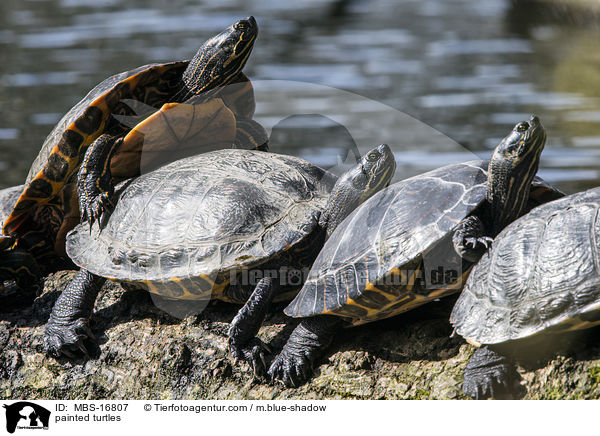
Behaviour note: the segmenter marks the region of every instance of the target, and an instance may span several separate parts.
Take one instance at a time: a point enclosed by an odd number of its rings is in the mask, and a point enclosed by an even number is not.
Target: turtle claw
[[[470,262],[477,262],[485,252],[487,252],[492,245],[494,239],[483,235],[482,237],[464,237],[461,242],[457,237],[454,242],[456,251],[461,257]]]
[[[467,238],[467,244],[471,245],[471,248],[476,249],[478,245],[482,245],[486,251],[488,249],[492,246],[493,242],[493,238],[486,236],[482,236],[484,237],[476,238]]]
[[[513,364],[509,358],[485,346],[478,349],[466,366],[464,374],[463,391],[466,395],[478,400],[490,398],[499,399],[514,399],[519,397],[523,394],[523,389],[519,382],[520,378]]]
[[[267,363],[265,358],[263,354],[260,355],[260,357],[262,366],[264,369],[266,374]]]
[[[455,251],[464,259],[470,262],[477,262],[492,245],[493,239],[485,235],[485,227],[479,217],[475,216],[469,216],[461,221],[454,233],[452,239]]]
[[[269,368],[268,375],[271,382],[279,381],[289,387],[297,387],[309,380],[313,372],[313,365],[324,349],[330,345],[337,331],[344,325],[344,321],[334,316],[319,316],[309,318],[301,322],[294,330],[281,351]]]
[[[90,359],[90,355],[87,349],[81,340],[77,342],[77,345],[79,349],[83,354],[88,361]]]
[[[88,349],[85,344],[86,341],[96,341],[95,335],[91,331],[87,319],[80,318],[74,321],[66,323],[52,322],[51,320],[47,325],[44,336],[44,342],[43,346],[46,353],[54,357],[60,357],[62,354],[71,359],[75,359],[80,352],[88,359],[91,357]]]
[[[270,350],[268,346],[258,338],[254,338],[250,342],[243,346],[238,346],[229,341],[229,348],[234,360],[234,365],[237,365],[241,361],[247,362],[250,366],[253,372],[255,378],[260,378],[265,376],[267,366],[265,356],[265,352],[270,353]]]
[[[111,199],[115,192],[111,190],[110,192],[103,192],[88,201],[84,206],[82,210],[82,219],[88,222],[90,227],[90,231],[91,233],[91,228],[95,222],[99,223],[100,228],[103,228],[106,224],[111,214],[115,207],[115,202]]]
[[[472,385],[465,383],[463,386],[463,392],[477,400],[482,400],[491,398],[496,399],[516,399],[518,396],[518,392],[514,392],[511,388],[511,383],[499,376],[489,375],[470,382],[476,385]]]
[[[268,374],[268,379],[272,382],[281,382],[284,386],[296,388],[307,381],[310,377],[312,373],[312,362],[307,356],[289,353],[284,349],[277,357],[269,369]]]
[[[66,356],[67,358],[72,359],[72,360],[76,358],[76,355],[68,350],[69,349],[61,349],[59,353],[52,353],[53,357],[60,357],[61,354]]]

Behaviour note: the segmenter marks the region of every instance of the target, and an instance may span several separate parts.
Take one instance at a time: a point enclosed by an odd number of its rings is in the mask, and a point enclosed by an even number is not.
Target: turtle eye
[[[367,161],[372,162],[376,161],[378,158],[379,157],[377,153],[373,152],[370,152],[367,156]]]
[[[523,132],[527,131],[530,127],[530,125],[526,122],[522,122],[517,125],[516,130],[519,132]]]

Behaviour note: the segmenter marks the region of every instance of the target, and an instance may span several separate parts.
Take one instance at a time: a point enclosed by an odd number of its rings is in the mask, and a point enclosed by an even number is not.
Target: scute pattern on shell
[[[320,213],[336,180],[335,176],[301,159],[269,153],[237,149],[216,151],[180,160],[140,177],[129,184],[125,183],[119,188],[124,190],[106,226],[100,233],[97,226],[79,225],[67,238],[67,252],[76,264],[96,274],[124,281],[151,281],[162,282],[176,278],[184,279],[204,275],[212,279],[218,274],[231,269],[245,267],[265,262],[271,256],[297,243],[308,235],[316,225]]]
[[[585,192],[572,195],[538,207],[503,230],[497,237],[492,250],[486,254],[474,268],[452,313],[451,320],[460,335],[472,341],[484,344],[494,344],[527,337],[545,331],[583,328],[600,318],[597,312],[600,307],[600,224],[599,220],[600,200],[600,187]]]
[[[144,71],[150,72],[144,82],[150,82],[158,77],[152,74],[152,68],[164,65],[172,66],[172,70],[167,70],[167,73],[172,73],[175,77],[183,71],[189,62],[182,61],[168,64],[152,64],[141,66],[132,70],[120,73],[112,76],[104,80],[96,86],[80,101],[70,109],[56,125],[50,134],[47,136],[41,149],[30,169],[25,184],[28,185],[43,167],[47,161],[54,146],[59,144],[61,137],[69,125],[82,116],[91,102],[106,94],[110,90],[117,87],[126,79]],[[112,102],[107,102],[108,107],[115,108],[114,113],[119,112],[115,109],[120,99],[125,97],[121,97]],[[129,114],[128,107],[122,104],[124,110]],[[75,156],[73,152],[69,152],[65,155]],[[112,94],[118,97],[120,93],[116,92]],[[141,98],[140,101],[146,101]]]
[[[316,260],[305,285],[296,298],[285,310],[286,314],[296,317],[310,316],[342,309],[351,317],[363,317],[365,313],[352,313],[353,307],[348,302],[364,294],[367,282],[374,283],[394,269],[413,264],[418,257],[439,241],[465,217],[471,213],[485,198],[487,177],[487,161],[472,161],[466,163],[451,165],[413,177],[392,185],[373,196],[347,217],[333,233]],[[375,311],[378,303],[376,298],[372,298]]]
[[[24,190],[9,216],[4,222],[3,231],[4,235],[23,236],[29,229],[32,223],[26,224],[29,217],[33,217],[33,225],[45,226],[45,221],[34,223],[41,216],[35,209],[46,208],[51,201],[55,203],[55,214],[58,220],[63,211],[61,205],[62,197],[60,193],[68,186],[80,165],[81,160],[89,145],[107,129],[116,135],[118,130],[124,131],[125,127],[112,122],[111,115],[123,115],[132,113],[132,109],[124,103],[122,99],[134,99],[151,106],[159,104],[172,94],[181,74],[187,63],[183,61],[163,64],[155,64],[143,66],[131,71],[118,74],[107,79],[98,85],[66,114],[48,136],[30,170]],[[61,251],[62,241],[55,240],[49,242]],[[59,230],[55,228],[49,232],[49,238],[53,240]]]

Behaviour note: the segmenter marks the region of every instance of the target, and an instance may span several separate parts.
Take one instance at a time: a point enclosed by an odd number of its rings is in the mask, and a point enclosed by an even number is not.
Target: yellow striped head
[[[191,94],[198,95],[233,82],[246,64],[251,52],[258,33],[258,26],[254,17],[250,16],[235,23],[222,32],[206,41],[199,49],[184,73],[182,78],[185,86]]]
[[[363,156],[358,167],[362,173],[360,178],[355,179],[363,191],[359,204],[361,203],[385,187],[388,186],[394,174],[396,167],[395,159],[393,153],[387,144],[383,144],[373,149]]]
[[[488,167],[488,199],[492,204],[492,215],[494,219],[494,233],[499,232],[502,228],[521,215],[524,211],[528,200],[531,183],[538,170],[541,153],[544,147],[546,139],[546,133],[538,117],[532,115],[529,120],[518,123],[509,134],[501,142],[494,151]]]

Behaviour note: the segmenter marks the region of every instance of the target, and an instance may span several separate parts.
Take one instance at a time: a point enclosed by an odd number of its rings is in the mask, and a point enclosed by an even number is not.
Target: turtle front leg
[[[274,296],[278,290],[278,284],[270,278],[263,278],[257,285],[252,294],[245,304],[238,312],[231,323],[228,333],[229,339],[229,347],[232,354],[236,361],[239,359],[246,361],[251,365],[255,376],[259,376],[264,374],[266,370],[266,364],[264,355],[264,351],[270,351],[266,345],[256,336],[269,309]]]
[[[56,301],[45,329],[44,346],[47,353],[56,357],[63,354],[71,358],[75,357],[75,352],[80,351],[88,357],[89,353],[84,343],[87,339],[95,341],[95,337],[89,326],[89,321],[98,293],[106,279],[95,275],[85,270],[81,269]]]
[[[479,260],[492,244],[493,238],[486,235],[483,223],[478,216],[469,216],[461,221],[454,232],[453,239],[454,250],[465,260],[475,263]]]
[[[122,138],[115,137],[108,134],[103,134],[90,145],[87,150],[78,172],[77,183],[80,211],[82,220],[87,220],[91,226],[97,220],[102,228],[114,207],[113,196],[114,198],[114,186],[110,169],[111,157],[116,149],[122,144]]]
[[[485,399],[489,398],[502,399],[507,399],[518,398],[522,392],[522,388],[520,384],[520,378],[512,361],[508,356],[488,346],[483,346],[475,351],[467,365],[464,372],[463,392],[467,395],[475,399]]]
[[[272,363],[267,375],[272,381],[279,380],[289,387],[297,387],[307,381],[312,374],[314,362],[331,343],[335,335],[343,326],[344,321],[339,317],[320,315],[303,320],[294,330],[281,352]]]

